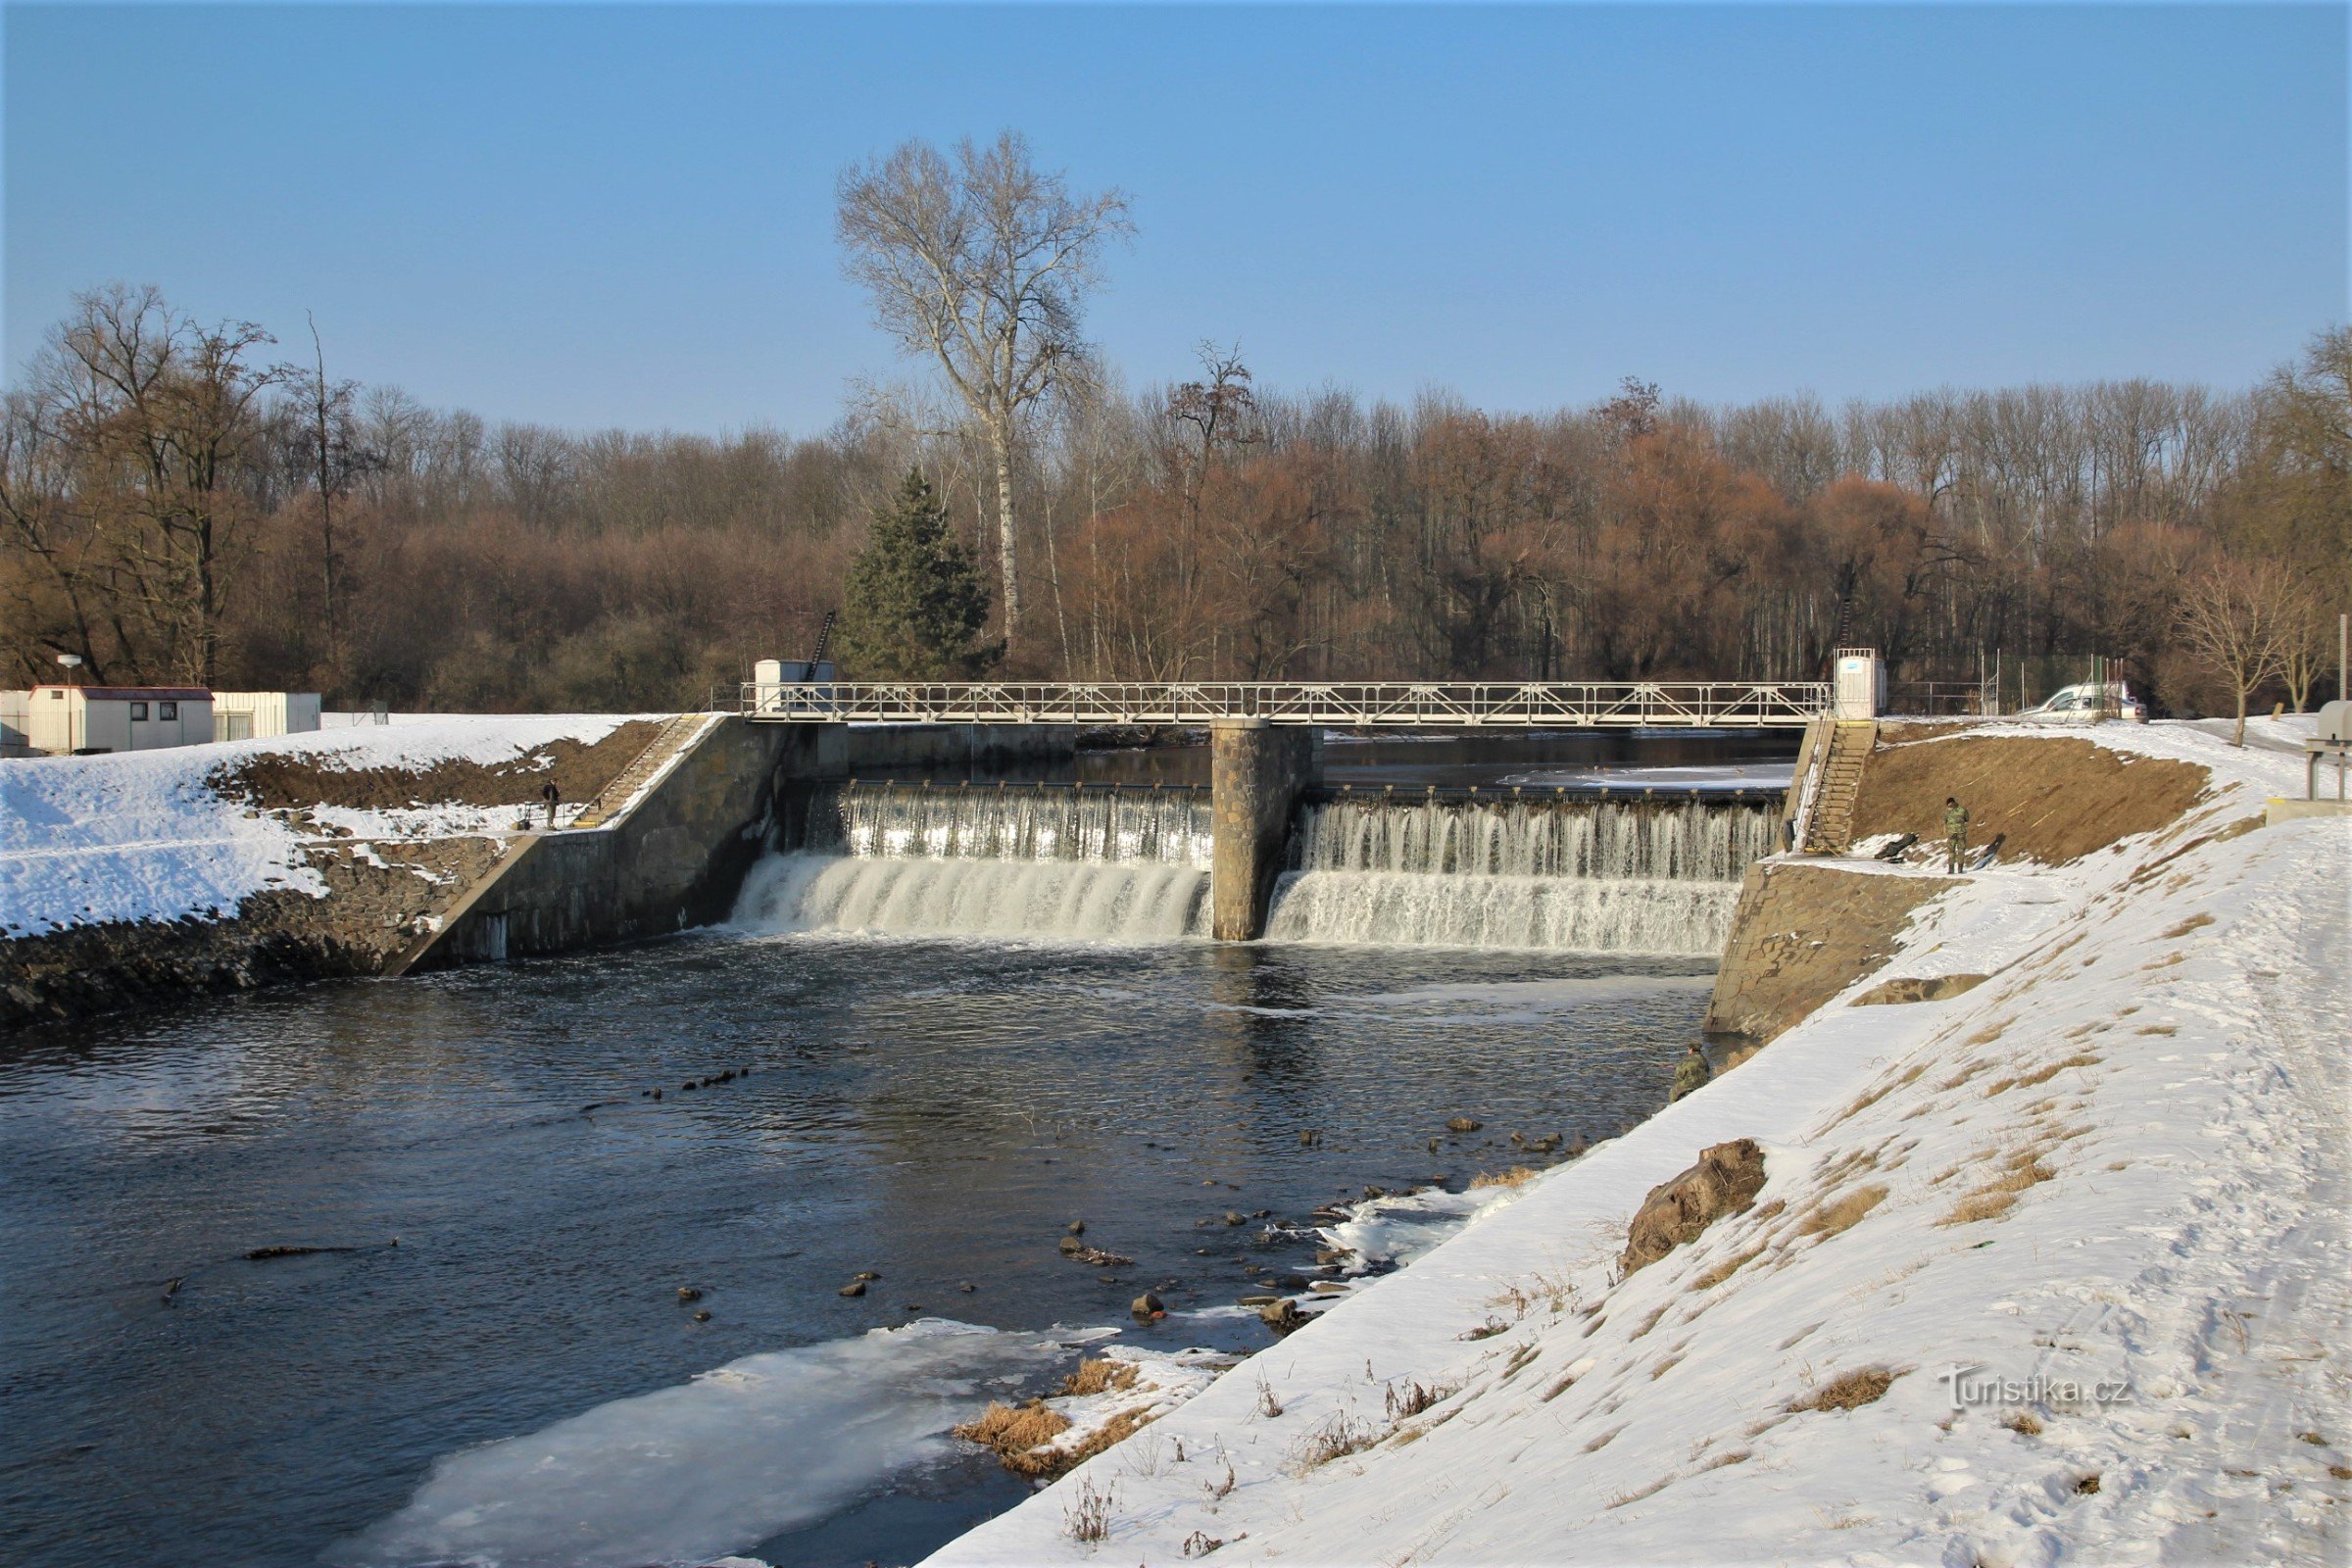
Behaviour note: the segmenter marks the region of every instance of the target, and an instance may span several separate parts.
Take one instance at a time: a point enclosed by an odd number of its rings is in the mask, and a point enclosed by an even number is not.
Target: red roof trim
[[[110,700],[174,700],[210,702],[214,696],[210,689],[187,687],[112,687],[60,685],[53,683],[30,688],[35,694],[53,690],[78,691],[87,699]]]

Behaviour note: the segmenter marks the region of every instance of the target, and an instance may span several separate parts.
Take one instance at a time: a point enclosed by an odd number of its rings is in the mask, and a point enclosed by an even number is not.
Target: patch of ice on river
[[[896,1474],[952,1452],[948,1429],[1070,1353],[1071,1335],[1004,1332],[941,1320],[926,1320],[851,1339],[746,1357],[670,1388],[607,1403],[530,1434],[466,1449],[440,1459],[406,1507],[328,1552],[326,1561],[355,1568],[462,1563],[487,1568],[631,1568],[654,1563],[703,1563],[825,1516]]]
[[[1356,1275],[1379,1263],[1404,1264],[1425,1253],[1491,1211],[1507,1205],[1520,1195],[1512,1187],[1490,1187],[1456,1193],[1435,1188],[1413,1193],[1377,1198],[1352,1204],[1348,1219],[1319,1229],[1327,1244],[1353,1253],[1344,1271]]]

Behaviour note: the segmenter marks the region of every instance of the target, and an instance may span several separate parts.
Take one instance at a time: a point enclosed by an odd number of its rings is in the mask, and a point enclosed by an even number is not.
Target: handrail
[[[1390,728],[1799,727],[1828,710],[1831,688],[1827,682],[1406,682],[1361,683],[1208,682],[1122,683],[745,683],[738,690],[738,710],[749,719],[788,722],[954,722],[1159,725],[1249,718],[1275,724]]]

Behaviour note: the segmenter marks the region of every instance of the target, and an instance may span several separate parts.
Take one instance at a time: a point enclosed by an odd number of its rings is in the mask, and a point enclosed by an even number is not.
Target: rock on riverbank
[[[1854,981],[1747,1062],[1574,1164],[1551,1171],[1408,1268],[1358,1293],[1156,1424],[1164,1446],[1147,1465],[1114,1448],[934,1556],[939,1565],[1079,1561],[1544,1562],[2325,1560],[2341,1553],[2351,1445],[2347,1236],[2345,997],[2352,822],[2316,820],[2247,831],[2295,764],[2161,725],[2100,730],[2091,745],[2202,767],[2209,776],[2172,817],[2065,863],[2015,863],[1941,886],[1910,916],[1886,966]],[[1617,1267],[1634,1211],[1708,1148],[1742,1139],[1759,1146],[1767,1178],[1751,1201],[1629,1276]],[[1854,1003],[1888,980],[1985,975],[1974,987]]]

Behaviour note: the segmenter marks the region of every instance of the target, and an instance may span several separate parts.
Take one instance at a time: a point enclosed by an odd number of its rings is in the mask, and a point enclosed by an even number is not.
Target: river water
[[[1507,1133],[1602,1137],[1656,1108],[1703,1006],[1711,956],[1274,942],[1227,947],[1176,935],[1119,944],[798,931],[751,890],[742,926],[628,951],[379,984],[330,984],[8,1038],[0,1060],[0,1562],[647,1564],[744,1552],[793,1565],[908,1561],[1019,1497],[1021,1485],[941,1434],[989,1398],[1043,1391],[1103,1330],[1152,1348],[1257,1348],[1269,1334],[1234,1303],[1258,1281],[1307,1270],[1318,1204],[1519,1164]],[[1063,1260],[1054,1245],[1070,1220],[1133,1264],[1094,1269]],[[1139,1329],[1124,1308],[1145,1288],[1167,1298],[1169,1319]],[[881,1275],[858,1299],[838,1293],[860,1270]],[[333,1249],[254,1259],[264,1248]]]

